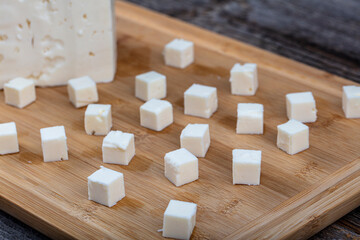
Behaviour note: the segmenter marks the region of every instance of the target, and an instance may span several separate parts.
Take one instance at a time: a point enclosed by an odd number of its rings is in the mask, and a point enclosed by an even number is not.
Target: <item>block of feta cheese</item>
[[[5,0],[1,1],[0,16],[0,88],[8,81],[17,77],[32,78],[37,86],[49,86],[66,85],[69,79],[88,75],[97,82],[108,82],[113,80],[116,68],[116,48],[114,0],[86,0],[63,0],[59,1],[47,0],[42,1],[38,0],[15,1]]]
[[[34,81],[30,79],[20,78],[16,78],[4,84],[5,103],[19,108],[22,108],[28,105],[36,100],[36,96],[35,87]]]
[[[111,105],[109,104],[89,104],[85,112],[85,130],[88,135],[104,135],[108,134],[111,129],[112,125]]]
[[[124,165],[128,165],[132,158],[134,157],[135,153],[134,134],[129,133],[125,133],[121,131],[110,131],[103,141],[102,148],[103,163],[108,163]]]
[[[261,165],[261,151],[255,150],[251,150],[235,149],[232,151],[233,159],[233,184],[260,185]]]
[[[140,108],[140,122],[141,126],[151,129],[155,131],[160,131],[167,127],[168,126],[173,123],[173,108],[171,103],[165,100],[153,99],[152,99],[144,103]]]
[[[286,95],[286,101],[287,115],[289,119],[293,119],[302,122],[315,122],[317,118],[317,112],[316,107],[315,100],[311,92],[301,92],[297,93],[291,93]]]
[[[263,113],[264,109],[262,104],[250,103],[240,103],[238,104],[237,113],[237,120],[236,133],[239,134],[263,134]]]
[[[198,157],[205,157],[206,154],[210,145],[210,140],[209,125],[207,124],[189,124],[182,130],[180,138],[181,148],[185,148],[193,154]]]
[[[0,124],[0,155],[15,153],[19,152],[19,146],[18,142],[17,131],[15,122],[11,122],[7,123],[4,123]]]
[[[342,107],[346,118],[360,118],[360,86],[344,86],[343,88],[342,103]]]
[[[98,100],[98,94],[96,84],[94,80],[92,80],[89,76],[85,76],[83,77],[77,78],[69,80],[68,83],[67,87],[69,99],[72,104],[77,108],[85,106],[91,103],[96,103]]]
[[[163,237],[173,238],[178,239],[190,239],[191,236],[196,223],[197,204],[194,203],[175,200],[170,200],[170,201],[164,213],[163,224]]]
[[[116,203],[125,197],[124,175],[121,173],[101,166],[99,170],[96,171],[88,177],[88,199],[103,205],[110,207],[114,206]]]
[[[302,151],[308,148],[309,148],[309,127],[302,123],[296,120],[289,120],[288,122],[277,126],[278,131],[277,138],[277,146],[282,150],[292,155]]]
[[[185,68],[191,64],[194,60],[194,46],[193,42],[181,39],[175,39],[169,43],[165,46],[163,54],[165,59],[165,64],[174,67],[181,68]]]
[[[216,111],[218,106],[217,91],[216,87],[211,87],[198,84],[194,84],[184,92],[184,114],[205,118],[210,118],[212,114]]]
[[[66,137],[65,130],[64,126],[54,126],[56,127],[52,127],[44,128],[40,129],[41,138],[41,142],[44,162],[51,162],[63,160],[68,160],[68,151]]]
[[[176,186],[178,187],[183,185],[194,181],[198,179],[199,174],[198,165],[198,161],[197,157],[190,152],[184,148],[180,148],[180,149],[167,153],[164,158],[165,164],[165,177]]]
[[[144,101],[147,101],[153,98],[159,99],[167,97],[166,96],[166,76],[161,74],[154,71],[149,71],[151,72],[144,73],[136,76],[135,81],[135,93],[136,97]]]
[[[246,96],[255,95],[256,92],[258,87],[257,66],[256,64],[251,63],[247,63],[243,65],[242,65],[238,63],[233,66],[233,67],[230,72],[231,93],[235,95],[244,95]]]

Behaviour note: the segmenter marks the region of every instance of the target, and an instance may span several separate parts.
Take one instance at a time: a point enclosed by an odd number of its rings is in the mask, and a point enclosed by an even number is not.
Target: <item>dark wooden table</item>
[[[298,0],[294,1],[278,0],[131,0],[129,1],[169,15],[250,44],[301,62],[360,83],[360,0]],[[311,238],[312,240],[325,239],[360,239],[360,207],[359,207]],[[0,211],[0,239],[47,239],[45,236],[5,213]]]

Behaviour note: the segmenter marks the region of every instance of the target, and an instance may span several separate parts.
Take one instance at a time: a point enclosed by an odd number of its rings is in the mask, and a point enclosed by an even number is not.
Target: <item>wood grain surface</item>
[[[37,101],[22,111],[0,103],[0,108],[3,113],[0,117],[1,122],[13,121],[17,123],[21,153],[0,157],[0,208],[6,211],[53,238],[69,238],[92,239],[107,238],[138,239],[161,238],[162,216],[170,198],[198,203],[197,223],[192,239],[201,239],[273,237],[281,238],[308,237],[359,205],[360,177],[360,160],[359,147],[360,121],[344,119],[341,107],[341,86],[352,82],[270,53],[125,3],[116,3],[118,41],[118,71],[114,83],[98,85],[101,103],[112,104],[114,129],[135,133],[136,155],[129,166],[103,164],[101,160],[101,137],[85,135],[83,123],[84,108],[76,109],[69,103],[65,87],[37,89]],[[174,187],[163,175],[163,156],[167,152],[178,148],[180,132],[187,123],[209,123],[212,142],[206,158],[200,159],[200,177],[198,181],[179,188]],[[314,94],[319,112],[318,121],[309,125],[311,148],[292,157],[276,148],[276,126],[287,121],[284,98],[286,93],[311,90]],[[134,76],[150,70],[155,70],[166,75],[168,80],[168,100],[173,104],[175,123],[161,132],[155,132],[139,126],[139,107],[143,102],[134,97]],[[125,177],[126,197],[111,209],[87,200],[87,177],[101,165],[123,172]],[[261,186],[233,186],[231,176],[231,152],[232,148],[261,149],[263,153]],[[219,109],[211,119],[202,119],[183,115],[183,93],[193,82],[218,87]],[[235,62],[255,62],[259,64],[260,89],[254,97],[231,96],[228,82],[229,70]],[[69,161],[53,163],[42,163],[39,128],[65,124],[69,149]],[[235,135],[236,107],[237,102],[254,102],[263,103],[265,108],[265,134],[260,136]],[[181,37],[194,41],[196,48],[195,63],[183,71],[163,65],[162,51],[163,45],[175,37]]]

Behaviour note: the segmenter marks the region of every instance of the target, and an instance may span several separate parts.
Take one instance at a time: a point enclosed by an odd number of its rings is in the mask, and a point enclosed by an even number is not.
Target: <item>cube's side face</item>
[[[212,104],[208,103],[211,100],[208,98],[202,98],[194,95],[186,94],[185,93],[184,102],[184,112],[185,114],[199,117],[208,118],[211,116],[211,109],[208,107]]]
[[[256,91],[258,86],[257,79],[255,72],[234,72],[232,73],[231,74],[231,93],[235,95],[242,95],[249,96],[254,95]]]
[[[165,177],[176,186],[179,186],[178,181],[178,176],[179,174],[178,167],[173,165],[170,160],[166,156],[165,159]]]
[[[181,63],[180,68],[185,68],[191,64],[194,60],[194,46],[192,45],[188,47],[185,50],[180,53],[181,59]]]
[[[36,97],[35,89],[34,85],[30,85],[26,87],[21,91],[20,100],[20,108],[22,108],[26,106],[35,101]]]
[[[128,165],[126,151],[124,151],[114,147],[111,147],[103,146],[102,150],[103,152],[103,161],[104,163],[117,164],[124,165]]]
[[[125,193],[124,180],[123,175],[122,175],[110,184],[108,188],[108,197],[109,195],[108,202],[108,206],[113,206],[119,201],[123,198],[125,197]]]
[[[20,92],[17,90],[13,88],[10,88],[5,86],[4,89],[5,96],[5,100],[6,104],[8,104],[16,107],[20,107],[21,105],[20,96]]]
[[[309,130],[308,128],[291,136],[291,146],[289,150],[289,154],[295,154],[305,150],[308,148],[309,148]]]
[[[91,103],[94,103],[98,101],[98,95],[96,85],[91,85],[86,88],[80,89],[75,92],[76,96],[76,101],[79,106],[85,106]]]
[[[246,116],[238,116],[236,129],[236,133],[239,134],[263,134],[263,116],[256,117]]]
[[[173,111],[172,107],[167,107],[167,108],[160,112],[160,113],[157,117],[157,121],[156,119],[157,125],[157,131],[161,131],[162,130],[168,126],[173,123]]]
[[[76,107],[81,107],[77,105],[76,93],[75,90],[72,85],[68,84],[67,87],[68,94],[70,102]]]
[[[11,135],[0,136],[0,155],[9,154],[19,152],[18,138],[17,137],[16,133],[15,133]]]
[[[360,97],[348,98],[345,96],[343,96],[343,107],[346,118],[360,118]]]
[[[126,161],[128,165],[131,160],[135,155],[135,145],[134,138],[133,135],[129,143],[128,147],[126,151]]]
[[[178,239],[189,239],[192,233],[191,222],[192,219],[184,218],[174,216],[166,215],[165,213],[164,217],[163,228],[163,237],[173,238]]]
[[[90,135],[105,135],[111,130],[112,124],[111,112],[110,111],[105,115],[85,115],[85,129],[87,134]]]
[[[140,109],[140,125],[147,128],[157,131],[159,131],[158,128],[157,120],[157,116],[155,113],[142,109]]]
[[[289,119],[293,119],[297,120],[301,122],[315,122],[317,117],[316,112],[315,102],[314,101],[310,101],[301,103],[294,103],[287,99],[287,114]]]
[[[239,162],[233,160],[233,184],[240,184],[255,185],[259,185],[260,183],[260,174],[261,170],[260,169],[260,165],[254,164],[239,163]]]
[[[179,168],[178,172],[179,172],[177,181],[178,185],[179,186],[192,182],[198,179],[199,177],[198,163],[198,159],[191,161],[180,165]]]
[[[202,137],[192,137],[184,136],[182,137],[181,138],[181,148],[185,148],[186,149],[196,156],[199,157],[204,157],[206,153],[206,148],[205,139]]]
[[[277,147],[286,152],[290,154],[291,154],[290,148],[291,144],[291,137],[288,133],[284,131],[279,128],[278,127],[277,142]]]
[[[135,93],[136,97],[144,101],[146,101],[150,100],[149,96],[148,83],[138,78],[136,78],[135,83]]]
[[[50,162],[64,160],[68,160],[68,155],[66,139],[64,138],[60,138],[54,140],[42,141],[42,146],[43,156],[44,162]]]
[[[109,199],[109,191],[108,186],[95,182],[88,180],[88,195],[89,200],[91,200],[106,206],[110,206],[111,205]]]
[[[165,78],[160,78],[158,79],[150,82],[148,88],[148,100],[155,98],[157,99],[161,99],[166,97],[166,82]]]
[[[175,49],[169,47],[165,47],[164,52],[165,64],[171,66],[179,68],[183,68],[181,54],[181,52]]]

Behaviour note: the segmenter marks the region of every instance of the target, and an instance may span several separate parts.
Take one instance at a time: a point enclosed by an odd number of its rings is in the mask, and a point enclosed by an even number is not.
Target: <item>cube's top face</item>
[[[189,124],[182,130],[181,134],[181,138],[184,137],[198,137],[200,138],[204,136],[209,129],[209,125],[207,124]]]
[[[243,65],[242,65],[238,63],[237,63],[232,67],[231,72],[231,73],[242,72],[251,72],[256,71],[257,65],[258,64],[251,63],[247,63]]]
[[[42,141],[46,141],[60,139],[66,139],[65,129],[64,126],[56,126],[52,127],[44,128],[40,129],[41,139]]]
[[[136,76],[136,79],[140,80],[144,82],[149,83],[153,81],[157,81],[158,80],[167,78],[163,75],[154,71],[149,71],[151,72],[144,73]]]
[[[106,116],[111,109],[111,105],[109,104],[89,104],[86,110],[85,115],[91,115],[102,116]]]
[[[194,96],[203,98],[207,98],[211,96],[212,94],[216,93],[217,89],[215,87],[211,87],[198,84],[193,84],[192,86],[185,91],[184,95],[187,96]]]
[[[129,133],[125,133],[121,131],[110,131],[103,141],[103,146],[108,147],[114,148],[118,148],[122,150],[126,150],[130,143],[130,142],[134,137],[134,135]]]
[[[237,113],[238,117],[241,116],[246,116],[261,117],[262,113],[263,115],[264,108],[262,104],[252,103],[239,103],[237,107]]]
[[[235,149],[232,151],[233,157],[233,161],[234,163],[251,164],[257,165],[261,164],[261,151],[257,150],[247,150],[239,149]]]
[[[171,49],[177,51],[183,51],[191,47],[193,47],[193,42],[181,39],[175,39],[169,43],[164,47],[167,49]]]
[[[172,107],[171,103],[165,100],[153,99],[152,99],[148,101],[141,106],[140,109],[157,114],[158,114],[167,109],[170,108],[172,109]]]
[[[164,215],[167,216],[177,217],[180,218],[191,219],[192,216],[196,215],[197,208],[197,204],[189,202],[180,201],[176,200],[170,200],[170,201],[165,211]]]
[[[313,96],[312,92],[300,92],[298,93],[291,93],[286,95],[286,99],[292,104],[299,104],[304,103],[315,102],[315,100]]]
[[[87,88],[96,86],[96,84],[94,80],[92,80],[89,76],[86,76],[82,77],[69,80],[68,83],[73,89],[78,90]]]
[[[278,130],[286,133],[291,135],[308,129],[308,126],[296,120],[289,120],[289,121],[283,124],[277,126]]]
[[[104,185],[109,185],[115,181],[120,178],[123,178],[123,174],[119,172],[101,166],[99,170],[96,171],[88,177],[88,179],[89,181],[98,183]]]
[[[10,122],[8,123],[4,123],[0,124],[0,136],[4,136],[17,134],[16,127],[16,126],[15,122]]]
[[[360,98],[360,86],[343,86],[343,91],[346,96],[346,97],[351,98]]]
[[[8,82],[4,84],[4,87],[9,88],[11,88],[19,91],[23,89],[32,85],[34,85],[34,81],[33,80],[19,77],[20,78],[17,78],[13,79]]]
[[[195,156],[190,152],[184,148],[180,148],[180,149],[170,152],[165,155],[165,160],[169,163],[175,166],[178,166],[189,162],[196,161],[198,160],[196,156]]]

